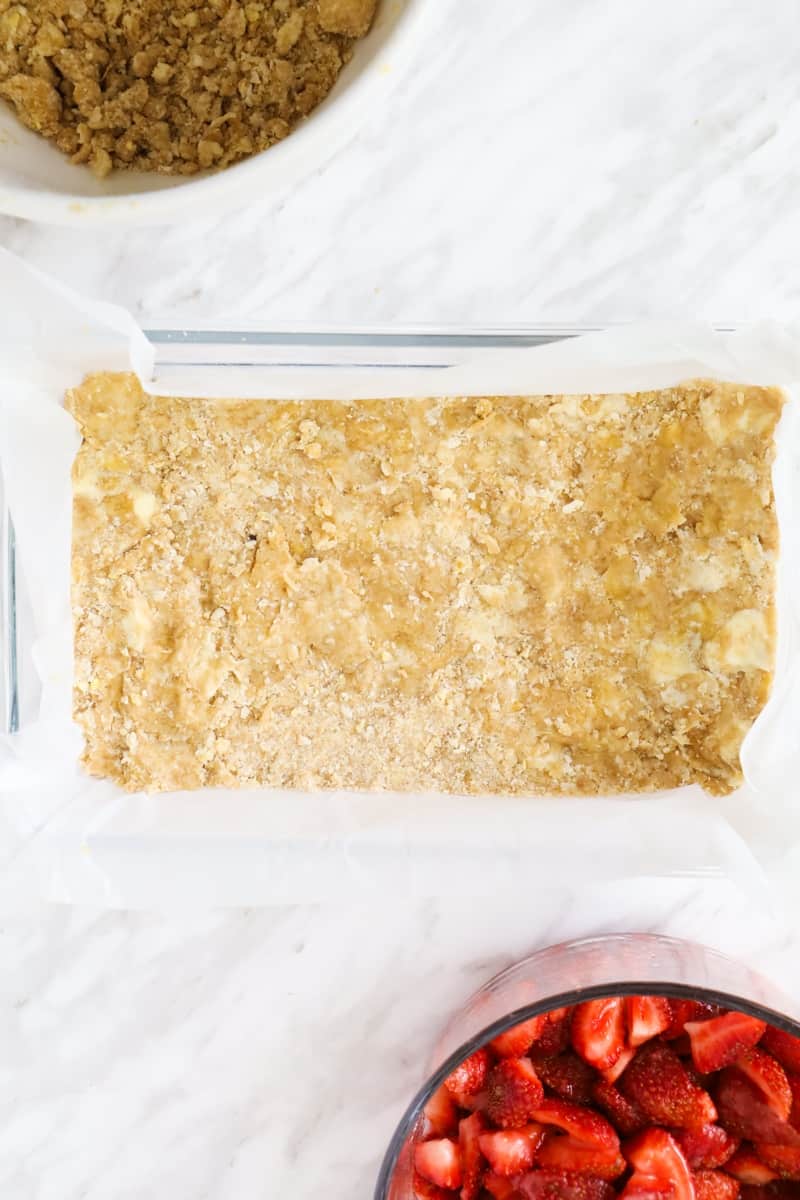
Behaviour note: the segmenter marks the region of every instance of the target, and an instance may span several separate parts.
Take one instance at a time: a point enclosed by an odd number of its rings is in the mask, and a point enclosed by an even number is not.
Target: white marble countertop
[[[644,8],[630,0],[545,2],[430,0],[438,5],[427,58],[397,88],[391,110],[371,112],[358,139],[294,191],[254,200],[222,220],[187,219],[180,227],[89,234],[0,219],[1,242],[76,287],[129,306],[141,322],[469,323],[602,323],[642,316],[689,315],[725,321],[800,315],[800,285],[794,251],[799,239],[800,88],[795,0],[776,0],[769,13],[734,0],[682,1]],[[744,957],[795,989],[797,946],[776,910],[719,880],[673,879],[588,889],[564,864],[564,891],[527,886],[486,899],[408,900],[392,894],[368,905],[180,913],[141,913],[51,908],[7,914],[0,928],[0,1194],[18,1200],[202,1200],[367,1198],[390,1130],[421,1077],[437,1024],[488,974],[539,944],[610,928],[653,928],[694,937]]]

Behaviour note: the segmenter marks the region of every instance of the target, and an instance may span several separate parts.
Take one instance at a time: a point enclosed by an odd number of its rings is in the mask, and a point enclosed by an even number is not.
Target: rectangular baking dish
[[[535,870],[543,885],[562,882],[565,856],[570,855],[570,873],[588,881],[653,876],[740,874],[756,887],[759,872],[734,830],[695,788],[652,798],[646,806],[624,798],[604,798],[602,822],[597,820],[597,800],[567,799],[530,805],[504,797],[488,798],[329,793],[299,818],[285,802],[290,793],[238,792],[223,809],[213,791],[155,796],[127,796],[110,787],[102,803],[49,796],[24,799],[37,818],[15,832],[14,871],[6,872],[5,887],[67,902],[136,907],[163,904],[248,904],[342,900],[392,888],[412,894],[457,889],[468,879],[471,894],[502,888]],[[203,330],[151,329],[146,334],[155,351],[154,392],[259,397],[288,396],[296,378],[300,394],[309,390],[309,374],[341,378],[347,395],[384,381],[390,395],[402,395],[403,373],[432,370],[432,393],[442,394],[442,368],[493,368],[521,349],[543,346],[593,331],[585,327],[539,327],[534,328],[361,331],[327,329]],[[9,514],[0,494],[2,662],[1,728],[11,746],[38,714],[40,694],[30,611]],[[575,830],[592,826],[592,838],[575,847]],[[0,798],[13,817],[14,795]]]

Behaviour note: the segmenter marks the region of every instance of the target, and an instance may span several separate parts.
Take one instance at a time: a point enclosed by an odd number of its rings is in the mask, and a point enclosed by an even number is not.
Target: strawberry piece
[[[738,1181],[720,1171],[703,1169],[696,1171],[693,1177],[696,1200],[735,1200],[739,1196],[740,1186]]]
[[[416,1172],[413,1181],[413,1193],[417,1200],[453,1200],[453,1195],[452,1191],[444,1189],[431,1182]]]
[[[625,1005],[628,1033],[628,1043],[630,1047],[637,1047],[671,1028],[673,1018],[671,1004],[667,998],[655,996],[630,996],[625,998]]]
[[[674,1193],[674,1188],[672,1183],[654,1176],[650,1176],[636,1171],[627,1182],[621,1194],[624,1200],[672,1200]]]
[[[717,1112],[711,1097],[705,1090],[695,1084],[683,1063],[669,1047],[662,1043],[652,1043],[642,1048],[623,1076],[620,1086],[625,1096],[636,1103],[653,1123],[686,1128],[698,1128],[716,1122]]]
[[[573,1053],[568,1052],[555,1057],[537,1057],[535,1063],[536,1072],[545,1086],[562,1098],[577,1103],[586,1104],[591,1101],[595,1075],[591,1067]]]
[[[539,1038],[547,1023],[547,1014],[542,1014],[521,1023],[507,1030],[492,1040],[489,1044],[492,1050],[501,1058],[510,1057],[514,1058],[524,1056],[535,1041]]]
[[[747,1052],[738,1059],[735,1065],[761,1092],[769,1107],[781,1120],[788,1120],[792,1107],[792,1091],[785,1072],[775,1058],[759,1049],[754,1049]]]
[[[549,1134],[537,1154],[537,1165],[545,1169],[559,1170],[588,1175],[607,1180],[616,1179],[626,1171],[626,1163],[620,1152],[610,1156],[606,1147],[588,1146],[569,1136]]]
[[[516,1181],[517,1190],[524,1200],[614,1200],[615,1194],[613,1186],[606,1181],[588,1176],[577,1175],[562,1171],[535,1170],[519,1177]]]
[[[753,1147],[743,1146],[728,1160],[725,1166],[725,1172],[742,1183],[757,1185],[766,1184],[778,1178],[777,1173],[760,1160]]]
[[[486,1127],[483,1116],[478,1111],[461,1120],[459,1124],[459,1145],[461,1154],[462,1178],[461,1200],[476,1200],[481,1188],[481,1181],[484,1170],[484,1164],[480,1146],[480,1139]]]
[[[740,1141],[717,1124],[708,1124],[696,1129],[675,1130],[673,1135],[680,1146],[690,1166],[694,1169],[715,1169],[725,1164],[738,1147]]]
[[[613,1162],[619,1152],[619,1139],[614,1129],[606,1119],[592,1110],[561,1100],[548,1098],[542,1101],[535,1111],[531,1114],[533,1119],[545,1125],[560,1129],[576,1143],[582,1146],[605,1152],[605,1162]]]
[[[691,1040],[692,1057],[697,1070],[704,1074],[716,1071],[732,1064],[745,1052],[757,1043],[766,1029],[766,1023],[739,1012],[729,1012],[722,1016],[699,1022],[690,1021],[684,1026]]]
[[[593,1095],[595,1101],[606,1113],[610,1118],[612,1123],[621,1134],[628,1137],[640,1132],[649,1124],[649,1120],[639,1107],[620,1092],[617,1088],[603,1080],[599,1080],[595,1085]]]
[[[500,1176],[509,1177],[528,1170],[533,1166],[537,1152],[544,1138],[544,1132],[539,1124],[531,1124],[521,1129],[486,1132],[481,1134],[479,1139],[481,1152],[488,1162],[493,1172]]]
[[[575,1007],[572,1018],[571,1035],[573,1047],[584,1060],[599,1070],[605,1070],[614,1065],[625,1049],[625,1030],[624,1007],[622,998],[607,998],[583,1002]]]
[[[759,1159],[768,1167],[777,1173],[781,1178],[793,1180],[800,1180],[800,1148],[764,1143],[757,1143],[755,1149]]]
[[[795,1073],[800,1073],[800,1038],[773,1026],[768,1026],[761,1040],[761,1047],[779,1061],[786,1070]]]
[[[613,1066],[601,1072],[604,1080],[611,1084],[615,1084],[628,1066],[635,1056],[637,1051],[632,1048],[626,1048],[622,1053]]]
[[[800,1131],[796,1130],[771,1108],[763,1091],[736,1067],[730,1067],[721,1072],[716,1084],[716,1100],[719,1113],[719,1123],[732,1135],[751,1140],[800,1147]]]
[[[444,1081],[444,1085],[459,1105],[465,1106],[464,1101],[480,1092],[485,1085],[491,1060],[487,1049],[483,1047],[462,1061]]]
[[[518,1128],[536,1119],[535,1113],[544,1096],[543,1087],[529,1058],[503,1059],[494,1066],[488,1077],[486,1111],[492,1123],[501,1128]]]
[[[417,1173],[425,1179],[441,1188],[454,1189],[461,1185],[462,1177],[461,1159],[459,1146],[453,1140],[444,1138],[429,1140],[416,1145],[414,1153],[414,1165]]]
[[[552,1056],[562,1053],[570,1045],[570,1034],[572,1018],[572,1008],[558,1008],[547,1014],[547,1021],[541,1032],[536,1044],[536,1050],[546,1056]]]
[[[515,1182],[492,1172],[487,1172],[483,1181],[483,1186],[485,1191],[496,1200],[517,1200],[520,1194],[517,1189]]]
[[[638,1174],[672,1185],[671,1200],[695,1200],[694,1186],[690,1169],[678,1144],[672,1136],[664,1130],[651,1128],[631,1140],[623,1147],[625,1156],[634,1169],[634,1177]]]
[[[670,1040],[678,1038],[684,1033],[686,1023],[690,1021],[703,1021],[718,1016],[722,1010],[717,1006],[694,1000],[678,999],[671,999],[672,1020],[670,1026],[661,1035],[664,1040]]]
[[[424,1107],[424,1115],[426,1119],[426,1133],[441,1136],[448,1136],[456,1131],[458,1120],[458,1111],[450,1093],[443,1083],[433,1094]]]

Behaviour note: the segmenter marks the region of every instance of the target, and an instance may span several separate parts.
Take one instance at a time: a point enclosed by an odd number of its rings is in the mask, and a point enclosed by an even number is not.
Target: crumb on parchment
[[[351,54],[354,41],[369,32],[378,0],[79,0],[38,0],[33,4],[0,0],[0,96],[12,105],[23,124],[50,139],[75,163],[86,163],[101,178],[117,167],[184,175],[206,168],[227,166],[281,140],[326,97]]]
[[[282,402],[162,398],[144,394],[134,376],[97,375],[67,396],[84,439],[74,466],[73,595],[75,641],[75,715],[86,737],[85,766],[131,790],[253,785],[520,794],[637,792],[698,782],[712,793],[725,794],[741,783],[740,744],[769,696],[775,648],[775,577],[778,537],[770,468],[782,396],[777,390],[703,381],[644,394]]]

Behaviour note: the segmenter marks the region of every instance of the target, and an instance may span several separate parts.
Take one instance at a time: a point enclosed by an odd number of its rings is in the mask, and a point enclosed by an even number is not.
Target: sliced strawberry
[[[709,1124],[696,1129],[683,1129],[674,1131],[673,1135],[680,1146],[690,1167],[694,1169],[715,1169],[723,1165],[738,1148],[739,1139],[731,1136],[720,1125]]]
[[[606,1082],[611,1084],[615,1084],[626,1069],[637,1053],[636,1049],[630,1048],[625,1048],[622,1053],[613,1066],[602,1071],[601,1074]]]
[[[462,1105],[465,1100],[481,1091],[486,1082],[491,1060],[487,1048],[483,1047],[462,1061],[444,1081],[444,1085],[456,1101]]]
[[[541,1014],[517,1025],[507,1030],[492,1040],[489,1044],[492,1050],[501,1058],[510,1057],[520,1057],[526,1054],[530,1047],[539,1037],[547,1024],[547,1014]]]
[[[773,1111],[763,1091],[736,1067],[730,1067],[721,1072],[716,1083],[715,1096],[719,1114],[719,1123],[732,1135],[751,1140],[796,1147],[800,1145],[800,1133]]]
[[[761,1161],[753,1147],[743,1146],[725,1164],[725,1172],[742,1183],[757,1185],[766,1184],[778,1178],[778,1174]]]
[[[599,1070],[605,1070],[614,1065],[625,1048],[625,1029],[624,1006],[622,998],[607,998],[584,1002],[575,1007],[572,1018],[571,1035],[573,1047],[584,1060]]]
[[[760,1160],[779,1175],[782,1179],[800,1180],[800,1148],[764,1143],[756,1143],[755,1150]]]
[[[413,1181],[413,1193],[417,1200],[454,1200],[454,1192],[444,1189],[426,1179],[418,1173],[415,1173]]]
[[[670,1181],[638,1172],[634,1172],[627,1182],[621,1194],[622,1200],[672,1200],[675,1193],[674,1186]]]
[[[574,1053],[568,1052],[555,1057],[536,1057],[535,1068],[544,1085],[561,1098],[585,1105],[591,1101],[595,1074],[591,1067]]]
[[[719,1007],[695,1000],[677,999],[671,999],[672,1020],[670,1026],[661,1035],[664,1040],[671,1040],[679,1037],[684,1033],[686,1023],[690,1021],[703,1021],[719,1015],[721,1011]]]
[[[739,1012],[729,1012],[724,1015],[705,1021],[686,1023],[685,1028],[691,1039],[692,1057],[697,1070],[704,1074],[719,1070],[734,1063],[742,1054],[757,1043],[766,1029],[766,1023]]]
[[[720,1171],[703,1169],[695,1172],[693,1178],[695,1190],[696,1200],[736,1200],[740,1191],[740,1185],[738,1181]]]
[[[484,1176],[483,1185],[485,1191],[496,1200],[517,1200],[520,1194],[514,1181],[496,1174],[490,1171]]]
[[[509,1177],[528,1170],[533,1166],[537,1152],[544,1138],[544,1131],[539,1124],[531,1124],[521,1129],[486,1132],[481,1134],[479,1139],[481,1152],[488,1162],[493,1172],[500,1176]]]
[[[788,1071],[800,1074],[800,1038],[788,1033],[773,1026],[768,1026],[761,1040],[761,1047],[774,1056],[784,1067]]]
[[[628,996],[625,1000],[629,1047],[637,1047],[671,1028],[673,1017],[670,1001],[664,997],[652,996]]]
[[[650,1128],[627,1143],[623,1149],[626,1158],[634,1169],[634,1175],[639,1174],[672,1185],[672,1200],[695,1200],[694,1186],[690,1169],[678,1144],[666,1130]]]
[[[424,1114],[426,1121],[426,1132],[440,1136],[448,1136],[456,1131],[458,1123],[458,1111],[453,1099],[447,1087],[443,1084],[433,1094],[424,1107]]]
[[[642,1048],[623,1076],[620,1085],[624,1095],[637,1104],[653,1123],[684,1128],[698,1128],[716,1121],[717,1113],[711,1097],[705,1090],[694,1083],[683,1063],[666,1044],[653,1042]]]
[[[429,1140],[416,1145],[414,1155],[414,1165],[417,1173],[430,1182],[446,1189],[455,1189],[461,1185],[462,1174],[460,1150],[458,1144],[451,1140],[445,1138]]]
[[[622,1135],[628,1137],[640,1132],[649,1124],[648,1118],[636,1104],[623,1095],[621,1091],[604,1080],[599,1080],[595,1085],[593,1095],[596,1104],[600,1106],[610,1118],[612,1123]]]
[[[491,1070],[488,1077],[486,1111],[492,1123],[501,1128],[518,1128],[536,1119],[535,1112],[543,1100],[544,1090],[530,1060],[526,1058],[500,1060]]]
[[[547,1056],[554,1056],[566,1050],[570,1043],[570,1033],[572,1018],[572,1008],[560,1008],[553,1010],[547,1014],[547,1021],[540,1034],[536,1043],[536,1050]]]
[[[619,1152],[619,1139],[614,1129],[606,1119],[592,1110],[561,1100],[547,1098],[542,1101],[535,1111],[531,1114],[533,1119],[545,1125],[557,1128],[569,1135],[575,1143],[604,1152],[607,1163],[613,1161]]]
[[[781,1120],[788,1120],[792,1107],[792,1091],[784,1069],[772,1056],[758,1049],[754,1049],[745,1053],[737,1060],[735,1065],[761,1092],[769,1107]]]
[[[480,1147],[480,1139],[486,1127],[482,1113],[476,1112],[459,1122],[459,1145],[461,1154],[462,1174],[461,1200],[475,1200],[479,1193],[485,1166]]]
[[[586,1145],[569,1136],[549,1134],[537,1154],[537,1166],[546,1169],[559,1170],[593,1176],[608,1180],[616,1179],[626,1171],[626,1161],[619,1152],[611,1157],[607,1148]]]
[[[545,1170],[535,1170],[519,1177],[516,1181],[517,1190],[524,1200],[614,1200],[615,1194],[613,1186],[606,1181],[588,1176],[575,1175],[569,1172]]]

